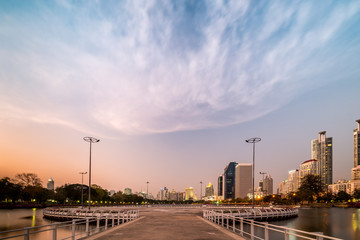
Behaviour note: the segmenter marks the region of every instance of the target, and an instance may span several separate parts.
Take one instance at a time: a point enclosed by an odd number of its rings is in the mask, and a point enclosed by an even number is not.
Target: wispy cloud
[[[308,1],[291,2],[275,1],[260,3],[245,1],[163,1],[127,1],[110,3],[86,1],[78,4],[59,0],[58,4],[17,7],[5,6],[0,12],[0,122],[15,118],[41,122],[66,125],[82,131],[98,132],[102,134],[119,133],[138,134],[210,128],[239,123],[257,118],[278,108],[303,92],[340,79],[338,72],[342,73],[342,79],[359,76],[359,71],[354,68],[360,64],[358,56],[360,52],[359,13],[360,7],[357,1],[327,3]]]

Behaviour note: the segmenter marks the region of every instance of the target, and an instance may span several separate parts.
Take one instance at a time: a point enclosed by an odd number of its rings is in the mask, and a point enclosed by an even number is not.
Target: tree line
[[[53,191],[43,187],[41,179],[35,173],[21,173],[16,175],[14,179],[7,177],[0,178],[0,202],[11,203],[28,203],[51,204],[81,204],[82,197],[81,196],[83,190],[83,201],[85,205],[88,204],[89,188],[87,185],[77,184],[66,184],[58,187]],[[115,204],[130,203],[132,204],[141,203],[145,201],[144,197],[134,194],[125,195],[122,191],[115,192],[111,197],[108,190],[104,189],[100,185],[93,184],[91,187],[91,198],[92,204]]]

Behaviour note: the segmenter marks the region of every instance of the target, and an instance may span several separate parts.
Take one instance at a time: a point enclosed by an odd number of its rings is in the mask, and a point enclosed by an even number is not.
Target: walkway
[[[158,240],[162,239],[183,240],[213,240],[236,239],[241,240],[245,239],[231,232],[205,220],[202,217],[202,209],[166,208],[148,208],[140,210],[140,218],[131,222],[126,223],[106,232],[87,238],[89,240],[115,240],[119,239],[123,240],[134,239]]]

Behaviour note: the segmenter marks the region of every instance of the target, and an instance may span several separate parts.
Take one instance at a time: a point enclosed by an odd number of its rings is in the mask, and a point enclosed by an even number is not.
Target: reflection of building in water
[[[54,181],[51,176],[49,180],[48,179],[47,188],[49,190],[54,191]]]

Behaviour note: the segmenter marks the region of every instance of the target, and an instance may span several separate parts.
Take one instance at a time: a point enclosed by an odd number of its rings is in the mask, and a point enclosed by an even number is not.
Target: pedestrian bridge
[[[205,239],[213,240],[230,239],[308,239],[338,240],[338,238],[329,237],[320,234],[307,232],[269,224],[268,221],[281,218],[293,217],[297,215],[297,209],[262,208],[230,207],[186,206],[167,205],[157,206],[152,205],[151,207],[120,207],[94,208],[90,211],[78,208],[50,209],[44,210],[44,216],[62,221],[50,225],[0,232],[0,240],[9,239],[23,239],[27,240],[50,239],[86,239],[90,240],[133,239],[172,239],[176,240]],[[47,237],[37,238],[42,234]]]

